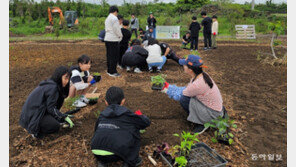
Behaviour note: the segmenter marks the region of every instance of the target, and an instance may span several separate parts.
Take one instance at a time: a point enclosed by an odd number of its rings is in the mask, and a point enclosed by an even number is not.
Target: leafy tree
[[[210,0],[178,0],[176,4],[176,7],[178,11],[185,12],[190,11],[192,9],[196,10],[196,9],[201,7],[206,4],[210,3]]]

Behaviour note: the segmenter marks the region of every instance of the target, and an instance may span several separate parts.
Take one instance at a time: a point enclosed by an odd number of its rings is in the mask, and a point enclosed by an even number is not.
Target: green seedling
[[[100,114],[100,110],[96,110],[98,111],[94,111],[94,114],[96,118],[98,118]]]
[[[68,98],[66,99],[64,105],[64,107],[68,110],[73,110],[77,108],[74,106],[73,107],[73,103],[80,98],[80,96],[74,96],[76,97]]]
[[[146,130],[144,129],[142,130],[140,130],[141,135],[142,134],[146,132]]]
[[[233,134],[229,132],[229,128],[231,127],[233,128],[237,128],[237,126],[238,125],[234,124],[234,120],[230,120],[229,117],[223,118],[221,116],[216,119],[211,121],[211,122],[204,124],[205,128],[209,128],[208,127],[216,129],[214,133],[214,137],[211,138],[212,142],[217,143],[219,139],[225,141],[227,140],[228,144],[232,145],[234,136]]]
[[[161,89],[163,86],[165,82],[165,79],[163,79],[167,76],[161,74],[156,76],[151,76],[151,82],[153,91],[154,90],[161,90]]]
[[[101,73],[95,72],[94,71],[93,76],[101,76]]]
[[[185,167],[187,164],[187,160],[185,157],[189,155],[190,152],[192,147],[195,143],[199,142],[198,137],[197,139],[198,133],[192,134],[190,132],[186,132],[184,131],[179,135],[180,134],[175,134],[173,135],[180,138],[180,145],[176,145],[169,150],[169,152],[174,159],[175,157],[175,166],[177,163],[179,167]]]
[[[67,64],[70,68],[72,66],[73,62],[68,62]]]

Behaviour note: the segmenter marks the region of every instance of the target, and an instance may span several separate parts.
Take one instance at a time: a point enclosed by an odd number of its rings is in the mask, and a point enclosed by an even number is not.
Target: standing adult
[[[106,48],[107,64],[107,74],[112,77],[119,77],[120,75],[117,71],[117,69],[116,69],[119,58],[120,53],[119,43],[122,39],[123,35],[122,34],[121,29],[118,18],[117,19],[118,12],[118,8],[115,6],[111,6],[109,9],[109,14],[105,21],[105,28],[106,34],[104,39]]]
[[[132,35],[134,31],[135,33],[136,38],[138,38],[137,32],[139,28],[139,22],[137,18],[136,19],[135,14],[131,14],[131,18],[132,17],[130,21],[132,23],[130,25],[131,29],[131,33]]]
[[[156,37],[156,22],[157,22],[155,18],[154,17],[152,12],[150,12],[148,18],[147,19],[148,27],[153,27],[153,35],[155,39]]]
[[[209,16],[208,18],[207,15],[205,11],[203,11],[202,10],[201,15],[204,19],[202,20],[201,24],[203,28],[204,44],[204,50],[206,50],[211,49],[211,45],[212,43],[211,39],[212,25],[212,20]]]

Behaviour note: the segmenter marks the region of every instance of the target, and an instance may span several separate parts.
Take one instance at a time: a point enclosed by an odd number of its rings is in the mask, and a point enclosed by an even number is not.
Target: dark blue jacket
[[[138,45],[136,45],[131,47],[130,47],[125,53],[122,58],[122,64],[124,64],[126,66],[131,66],[131,67],[139,65],[145,63],[148,56],[148,51],[142,47]]]
[[[67,115],[60,112],[59,110],[61,107],[64,101],[64,97],[61,90],[58,87],[57,83],[50,79],[41,82],[37,88],[36,88],[31,92],[23,106],[19,122],[20,125],[27,130],[30,134],[34,134],[35,136],[39,136],[40,127],[39,125],[40,121],[46,113],[50,114],[51,115],[56,119],[61,122],[65,120],[64,119]]]
[[[150,121],[147,116],[142,115],[140,116],[135,114],[125,107],[120,105],[112,104],[107,107],[104,111],[102,111],[95,125],[95,132],[91,142],[91,150],[97,149],[104,150],[111,152],[120,157],[127,163],[131,166],[135,166],[139,155],[140,145],[140,134],[139,130],[144,129],[150,125]]]

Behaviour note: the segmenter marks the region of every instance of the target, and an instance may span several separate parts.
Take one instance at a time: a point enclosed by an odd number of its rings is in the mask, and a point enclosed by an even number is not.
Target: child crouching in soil
[[[102,111],[95,125],[95,130],[94,135],[91,141],[91,148],[93,153],[97,159],[99,166],[105,166],[106,163],[119,161],[120,160],[124,161],[124,167],[130,167],[139,166],[143,160],[139,157],[140,143],[140,130],[144,129],[150,125],[150,121],[148,117],[144,116],[139,110],[134,113],[127,108],[123,106],[125,102],[124,94],[122,89],[118,87],[110,87],[106,93],[105,102],[107,106],[104,111]]]
[[[77,95],[81,97],[73,103],[74,106],[79,107],[84,107],[89,103],[89,99],[86,98],[85,95],[89,89],[91,85],[95,84],[97,82],[94,78],[94,77],[90,75],[89,70],[91,66],[91,62],[90,58],[86,55],[83,55],[78,58],[78,66],[73,66],[69,69],[72,71],[72,75],[70,81],[70,86],[69,97],[71,98],[77,96]]]
[[[166,56],[162,56],[161,53],[162,53],[161,48],[157,40],[153,38],[150,38],[148,41],[148,45],[146,48],[144,45],[144,47],[148,52],[148,56],[146,60],[148,65],[149,71],[149,72],[153,72],[153,69],[151,68],[155,67],[157,68],[157,72],[161,72],[161,70],[167,59]]]

